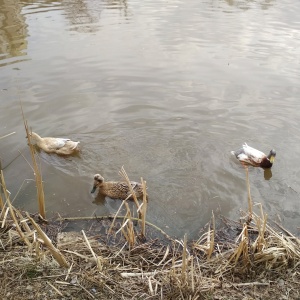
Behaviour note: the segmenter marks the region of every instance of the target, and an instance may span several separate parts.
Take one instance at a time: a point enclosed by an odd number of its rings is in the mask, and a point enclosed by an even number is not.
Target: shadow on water
[[[123,200],[119,199],[113,199],[107,196],[104,196],[98,193],[97,193],[92,202],[96,207],[94,211],[94,216],[106,217],[111,215],[112,217],[118,210],[119,212],[118,216],[119,215],[126,215],[127,212],[124,205],[120,210],[120,204],[121,206]],[[134,217],[136,212],[136,207],[134,201],[129,200],[127,202],[131,211],[133,214]]]

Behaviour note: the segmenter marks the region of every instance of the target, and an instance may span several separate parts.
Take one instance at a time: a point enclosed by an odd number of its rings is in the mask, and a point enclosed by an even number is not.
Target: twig
[[[162,259],[157,265],[158,266],[160,266],[164,261],[168,255],[170,250],[170,249],[169,245],[168,245],[165,253],[163,258]]]
[[[73,261],[69,269],[68,270],[67,275],[66,273],[65,282],[67,280],[69,275],[71,271],[73,266]]]
[[[94,299],[95,299],[94,295],[93,295],[83,286],[79,284],[75,285],[80,287],[88,294]]]
[[[169,271],[170,270],[164,270],[166,271],[152,272],[134,273],[130,273],[124,272],[120,274],[122,276],[120,277],[126,278],[135,277],[152,276],[163,273],[168,273]]]
[[[79,284],[73,284],[68,282],[60,281],[55,281],[56,283],[64,285],[73,286],[81,288],[86,292],[94,299],[95,299],[94,295],[91,294],[86,288]]]
[[[246,283],[232,284],[236,287],[243,286],[269,286],[270,284],[270,283],[254,282],[248,282],[250,283]]]
[[[15,134],[17,132],[14,132],[7,134],[1,137],[0,136],[0,140],[11,135]]]
[[[97,263],[97,266],[100,272],[102,269],[102,267],[101,262],[99,257],[97,257],[92,248],[85,234],[84,230],[82,230],[82,233],[85,241],[88,247],[94,258]]]
[[[289,236],[295,239],[299,239],[291,233],[291,232],[286,229],[281,225],[277,222],[275,220],[274,223]]]
[[[63,297],[63,294],[54,286],[49,282],[47,280],[48,285],[54,289],[59,295]]]
[[[94,257],[92,258],[86,256],[81,254],[74,251],[66,250],[61,250],[64,252],[68,253],[73,254],[83,259],[85,259],[85,260],[95,264],[96,265],[97,263]]]
[[[9,211],[9,207],[7,207],[4,214],[2,221],[1,229],[2,228],[4,228],[6,219]]]

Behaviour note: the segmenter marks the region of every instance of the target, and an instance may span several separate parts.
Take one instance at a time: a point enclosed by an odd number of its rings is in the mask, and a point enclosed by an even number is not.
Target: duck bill
[[[91,191],[91,193],[94,193],[97,187],[95,186],[97,185],[94,185]]]
[[[269,159],[272,164],[273,164],[275,160],[275,156],[271,156],[270,159]]]

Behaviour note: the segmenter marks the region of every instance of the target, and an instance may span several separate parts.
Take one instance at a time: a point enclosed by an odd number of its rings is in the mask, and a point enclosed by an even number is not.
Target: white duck
[[[78,146],[80,142],[75,142],[67,138],[63,138],[43,137],[45,138],[40,137],[37,133],[31,132],[30,135],[30,139],[33,144],[35,144],[44,151],[48,153],[54,153],[62,155],[70,155],[75,152],[79,150]]]
[[[242,147],[242,148],[236,151],[231,151],[232,154],[236,156],[236,157],[242,164],[246,165],[250,165],[255,167],[270,168],[271,168],[274,162],[276,154],[276,152],[273,148],[268,155],[268,156],[262,152],[256,149],[249,146],[245,143]]]

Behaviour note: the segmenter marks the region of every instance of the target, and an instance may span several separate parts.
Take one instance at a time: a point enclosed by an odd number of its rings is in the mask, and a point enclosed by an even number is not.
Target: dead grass
[[[277,296],[283,299],[299,299],[300,295],[298,285],[300,278],[300,244],[299,239],[286,231],[280,232],[269,224],[259,205],[260,216],[253,212],[253,220],[250,224],[223,220],[216,229],[214,218],[205,233],[196,241],[188,242],[186,235],[182,241],[165,238],[144,240],[139,237],[142,224],[135,225],[127,214],[122,222],[103,220],[94,220],[95,224],[89,232],[64,232],[52,235],[52,241],[44,234],[52,225],[45,225],[42,220],[21,212],[12,207],[16,218],[11,218],[10,211],[1,214],[0,257],[1,299],[212,299],[266,299]],[[156,231],[155,227],[145,225],[146,232]],[[125,219],[133,223],[125,231]],[[107,234],[96,230],[104,227],[108,228]],[[108,242],[108,235],[114,237],[114,242]],[[134,235],[134,242],[128,237],[129,233]],[[232,232],[226,237],[228,231]],[[25,236],[29,243],[25,242]]]

